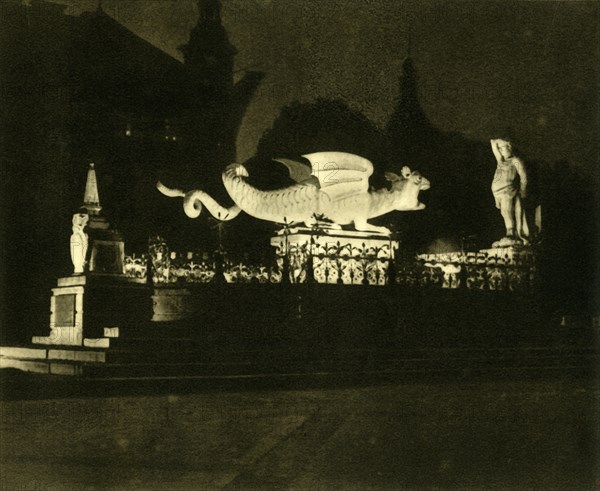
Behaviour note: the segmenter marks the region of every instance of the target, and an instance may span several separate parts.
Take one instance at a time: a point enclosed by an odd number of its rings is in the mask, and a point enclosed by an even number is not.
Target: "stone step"
[[[82,376],[84,373],[84,365],[77,363],[68,363],[64,362],[60,363],[54,362],[50,364],[50,374],[56,375],[67,376]]]
[[[26,372],[47,374],[50,373],[50,364],[45,360],[36,360],[26,359],[10,358],[0,357],[0,369],[8,368],[12,368],[20,370]]]
[[[103,336],[107,338],[118,338],[119,336],[120,331],[119,327],[104,327],[103,330]]]
[[[106,361],[110,364],[132,364],[169,363],[177,363],[198,362],[203,359],[202,354],[199,350],[149,349],[145,349],[139,347],[133,347],[111,348],[106,353]]]
[[[83,338],[83,346],[85,347],[101,349],[108,349],[110,346],[110,340],[114,338],[103,337],[101,338]]]
[[[80,362],[59,361],[45,360],[27,360],[12,358],[0,358],[0,368],[14,368],[25,372],[50,375],[69,376],[80,376],[84,374],[84,365]]]
[[[332,353],[327,358],[313,353],[308,355],[285,350],[271,351],[266,348],[262,350],[232,351],[207,350],[189,346],[185,349],[138,345],[134,347],[113,347],[109,349],[95,350],[83,347],[63,346],[49,346],[45,348],[33,348],[20,346],[0,348],[0,368],[14,368],[25,371],[48,374],[81,376],[95,378],[136,378],[236,376],[325,373],[333,372],[356,373],[407,373],[415,371],[443,371],[478,370],[555,368],[555,369],[592,366],[600,361],[600,355],[594,349],[540,349],[414,350],[377,352],[363,351]]]
[[[82,349],[60,348],[49,348],[47,355],[48,360],[64,360],[88,363],[106,363],[107,353],[105,350],[90,350]]]
[[[175,350],[184,351],[197,349],[197,345],[189,338],[181,338],[159,339],[147,337],[131,338],[118,338],[111,338],[110,343],[110,349],[134,349],[150,351],[171,350]]]
[[[8,346],[0,346],[0,357],[5,357],[23,359],[45,359],[47,354],[47,350],[42,347],[30,347]]]
[[[208,377],[257,376],[301,375],[333,373],[359,374],[374,373],[402,373],[435,371],[494,370],[523,370],[550,369],[567,370],[573,368],[589,366],[590,361],[579,358],[570,360],[546,358],[519,363],[507,363],[503,360],[494,359],[485,361],[480,360],[474,363],[466,359],[462,359],[451,362],[437,363],[432,360],[418,359],[404,360],[393,363],[387,362],[360,363],[313,360],[309,363],[274,365],[269,362],[262,363],[242,362],[204,362],[200,360],[193,362],[181,362],[161,363],[157,362],[139,363],[108,363],[103,365],[91,364],[83,366],[82,375],[91,378],[121,378],[125,379],[148,378]]]
[[[82,346],[56,345],[46,345],[48,346],[31,348],[25,347],[0,347],[0,360],[14,360],[38,362],[53,362],[59,360],[64,360],[76,362],[93,363],[103,363],[106,359],[106,350],[94,350]],[[3,363],[8,366],[11,362]]]
[[[326,355],[314,353],[308,355],[286,350],[273,350],[231,351],[209,350],[186,340],[180,340],[165,344],[160,341],[155,342],[142,340],[138,342],[118,344],[117,340],[113,340],[111,347],[107,352],[107,361],[126,359],[133,362],[149,359],[171,359],[176,361],[183,356],[192,357],[206,363],[236,363],[263,364],[262,359],[275,366],[299,366],[332,363],[353,365],[378,364],[432,364],[447,365],[467,363],[474,364],[499,363],[525,364],[531,359],[546,362],[561,362],[580,359],[582,351],[555,351],[521,352],[483,351],[479,352],[457,351],[446,351],[442,353],[435,350],[430,351],[378,352],[371,351],[341,352],[331,352]]]
[[[106,336],[105,332],[104,337],[113,337],[121,339],[134,338],[147,338],[158,339],[185,338],[191,336],[190,328],[178,326],[163,326],[152,324],[149,325],[124,328],[118,328],[117,336]]]
[[[82,373],[85,377],[94,378],[126,378],[130,379],[154,377],[159,378],[163,377],[218,376],[252,375],[268,373],[277,374],[282,372],[281,367],[268,367],[244,364],[209,364],[198,362],[181,363],[126,363],[120,364],[112,363],[104,365],[84,365]]]

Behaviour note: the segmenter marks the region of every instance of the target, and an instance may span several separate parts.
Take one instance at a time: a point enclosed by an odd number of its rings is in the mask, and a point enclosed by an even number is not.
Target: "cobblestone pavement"
[[[365,490],[370,489],[591,489],[598,486],[598,416],[600,389],[590,380],[547,380],[538,381],[448,381],[296,390],[254,389],[175,394],[113,395],[3,401],[0,426],[1,480],[2,490],[173,489]]]

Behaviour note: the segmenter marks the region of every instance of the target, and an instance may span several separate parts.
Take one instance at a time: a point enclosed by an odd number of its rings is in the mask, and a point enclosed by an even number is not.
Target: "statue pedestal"
[[[83,346],[91,339],[102,338],[104,328],[118,327],[120,322],[114,313],[120,310],[112,307],[113,301],[118,305],[120,296],[124,294],[128,283],[124,271],[124,243],[118,232],[110,229],[108,223],[102,217],[92,216],[89,223],[88,233],[91,244],[84,273],[82,273],[57,279],[57,287],[52,289],[50,324],[50,336],[34,336],[31,341],[36,344]]]
[[[86,275],[76,275],[74,276],[59,278],[57,282],[57,287],[52,289],[52,296],[50,302],[50,335],[46,336],[34,336],[31,343],[38,344],[69,345],[75,345],[79,346],[83,345],[83,331],[84,291],[87,280]]]
[[[46,336],[35,336],[31,339],[33,344],[103,347],[105,333],[108,328],[122,328],[126,326],[134,326],[149,319],[151,306],[146,304],[148,295],[143,286],[129,282],[124,275],[97,275],[91,273],[59,278],[56,287],[52,289],[52,295],[50,301],[50,334]]]
[[[34,336],[31,341],[35,344],[101,347],[107,347],[109,342],[104,333],[114,331],[125,324],[131,325],[150,318],[145,310],[131,307],[142,305],[144,296],[143,287],[129,282],[125,272],[124,242],[119,232],[111,228],[109,223],[100,213],[101,209],[94,166],[90,163],[87,179],[83,205],[73,217],[73,234],[70,241],[74,272],[71,276],[59,278],[51,296],[50,332],[49,336]]]
[[[476,252],[469,252],[463,253],[459,251],[440,253],[433,253],[419,254],[418,258],[428,261],[434,260],[438,262],[457,263],[463,263],[476,262],[479,264],[496,264],[499,260],[509,264],[514,264],[526,259],[533,258],[533,252],[530,247],[519,245],[520,246],[502,247],[493,247],[485,249],[481,249]]]
[[[317,231],[302,227],[280,230],[271,240],[271,245],[275,248],[280,268],[289,270],[289,278],[292,283],[316,282],[321,283],[353,285],[384,285],[388,283],[388,267],[400,243],[387,236],[365,232],[326,229]]]
[[[502,259],[511,264],[514,264],[524,260],[529,260],[535,255],[529,246],[519,244],[514,246],[504,247],[493,247],[486,249],[481,249],[478,254],[485,254],[487,258],[496,259]]]
[[[90,272],[96,275],[105,275],[120,276],[124,275],[124,243],[122,238],[119,233],[114,230],[108,229],[94,229],[90,227],[89,231],[91,246],[91,250],[89,255],[88,268]]]
[[[443,253],[421,254],[417,256],[423,263],[424,267],[432,271],[437,268],[443,273],[439,286],[443,288],[465,288],[483,290],[529,290],[533,287],[536,273],[536,264],[534,251],[530,247],[520,245],[508,247],[494,247],[473,252],[463,253],[459,251]]]

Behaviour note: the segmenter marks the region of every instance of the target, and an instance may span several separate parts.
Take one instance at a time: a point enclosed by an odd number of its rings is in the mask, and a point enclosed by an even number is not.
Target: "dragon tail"
[[[200,190],[193,190],[186,193],[178,189],[172,189],[165,186],[159,181],[156,186],[159,191],[166,196],[171,197],[183,197],[183,206],[185,214],[191,218],[197,218],[201,213],[203,204],[212,216],[222,221],[228,221],[238,216],[242,209],[236,205],[229,208],[225,208],[204,191]]]

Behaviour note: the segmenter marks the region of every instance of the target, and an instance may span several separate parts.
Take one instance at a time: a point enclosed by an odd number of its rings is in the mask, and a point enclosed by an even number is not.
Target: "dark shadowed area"
[[[264,71],[267,75],[247,113],[238,140],[238,159],[244,160],[252,156],[262,133],[271,126],[281,108],[295,101],[308,102],[320,98],[345,100],[354,109],[363,113],[379,127],[384,127],[393,110],[403,58],[410,53],[420,74],[420,91],[424,109],[436,127],[483,141],[509,127],[532,159],[565,160],[597,173],[598,102],[597,85],[600,62],[597,46],[597,26],[600,20],[598,3],[591,1],[450,1],[338,0],[316,3],[311,0],[226,0],[222,2],[223,23],[233,44],[238,48],[235,64],[238,77],[248,68]],[[197,15],[196,0],[102,0],[106,12],[135,33],[175,57],[182,59],[177,47],[185,42]],[[97,8],[97,0],[57,0],[73,14]]]
[[[598,280],[600,107],[598,103],[600,1],[317,0],[0,0],[0,489],[332,489],[597,489],[600,485],[598,350],[600,312]],[[296,184],[277,157],[308,163],[303,155],[328,150],[363,156],[355,180],[362,188],[342,203],[354,214],[338,231],[308,222],[305,229],[290,231],[288,215],[267,209],[271,221],[239,203],[319,214],[329,197],[313,174],[290,192],[260,193]],[[529,178],[507,184],[505,193],[521,191],[524,212],[538,228],[525,246],[513,238],[496,205],[490,186],[498,171],[511,173],[491,149],[491,138],[509,138]],[[225,179],[257,187],[237,200],[225,190],[222,173],[234,161]],[[202,196],[192,203],[201,216],[191,220],[181,207],[185,195]],[[501,237],[518,243],[510,247],[491,246]]]
[[[514,489],[533,488],[556,489],[592,489],[598,486],[598,427],[595,415],[600,395],[593,385],[570,377],[536,381],[462,380],[450,377],[440,381],[360,387],[333,387],[316,390],[263,390],[196,393],[168,393],[163,395],[98,397],[2,402],[1,468],[3,485],[10,489],[202,489],[320,489],[329,490],[454,489]]]
[[[68,250],[63,245],[70,234],[70,215],[80,204],[87,162],[94,161],[98,170],[100,194],[106,216],[123,232],[129,253],[145,251],[149,235],[162,235],[174,247],[213,250],[219,239],[214,223],[204,212],[197,221],[186,218],[177,200],[167,199],[155,190],[156,180],[186,190],[200,186],[226,206],[231,203],[221,184],[220,171],[232,161],[246,161],[255,183],[273,187],[290,184],[281,167],[271,162],[274,157],[300,158],[303,152],[338,150],[358,153],[374,162],[373,187],[386,185],[382,172],[408,165],[422,172],[434,185],[422,198],[428,207],[420,213],[394,213],[381,220],[400,234],[406,252],[423,251],[438,243],[487,247],[503,230],[489,187],[495,167],[488,139],[503,135],[513,138],[530,171],[530,205],[543,207],[546,288],[564,308],[587,309],[596,295],[597,216],[598,98],[597,2],[455,2],[331,1],[320,3],[282,0],[162,1],[65,0],[58,2],[8,0],[2,3],[3,191],[3,266],[8,276],[21,278],[6,288],[7,337],[19,337],[19,324],[35,326],[45,318],[46,295],[53,279],[69,268]],[[261,258],[272,226],[244,216],[220,233],[226,249]],[[23,311],[19,299],[37,307]]]

